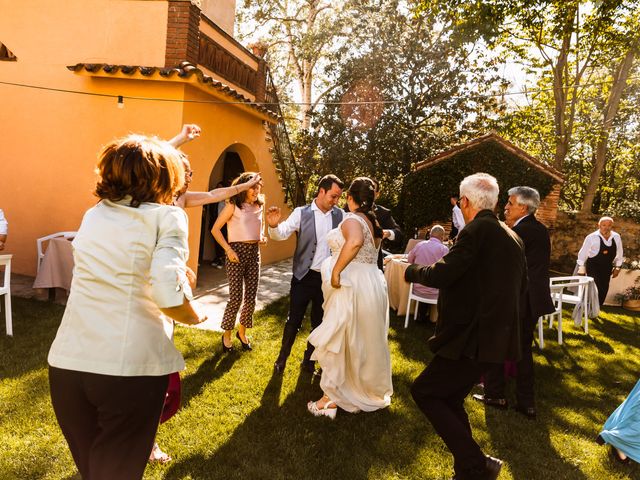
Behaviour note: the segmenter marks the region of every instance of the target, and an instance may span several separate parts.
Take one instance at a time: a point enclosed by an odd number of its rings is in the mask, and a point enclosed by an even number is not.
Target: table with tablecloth
[[[389,305],[392,309],[396,310],[398,315],[403,315],[406,313],[407,301],[409,293],[409,283],[405,281],[404,274],[409,264],[404,257],[395,257],[386,262],[384,273],[388,289]]]
[[[74,264],[71,240],[62,237],[49,240],[41,265],[34,282],[33,288],[62,288],[68,292],[70,289]]]

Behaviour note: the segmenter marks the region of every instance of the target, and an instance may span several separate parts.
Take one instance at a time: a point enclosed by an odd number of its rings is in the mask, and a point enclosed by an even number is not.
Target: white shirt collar
[[[316,201],[315,199],[314,199],[311,204],[311,209],[314,211],[316,211],[325,216],[329,215],[332,213],[332,209],[329,209],[326,213],[324,212],[317,206]]]
[[[513,227],[517,226],[522,220],[530,215],[531,214],[528,214],[524,216],[519,218],[513,225]]]

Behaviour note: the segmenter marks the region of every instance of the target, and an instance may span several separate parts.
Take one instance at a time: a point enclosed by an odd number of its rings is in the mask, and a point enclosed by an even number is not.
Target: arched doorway
[[[246,170],[255,169],[257,165],[255,157],[248,147],[241,144],[234,144],[226,149],[218,158],[212,167],[209,178],[208,190],[225,186],[229,186],[234,179]],[[198,261],[200,268],[210,266],[216,267],[224,264],[224,253],[222,249],[216,247],[217,243],[211,234],[211,230],[219,212],[223,208],[224,202],[206,205],[202,208],[201,229]]]

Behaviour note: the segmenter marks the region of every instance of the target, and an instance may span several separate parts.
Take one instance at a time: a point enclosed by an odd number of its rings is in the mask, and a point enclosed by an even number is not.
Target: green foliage
[[[411,169],[412,165],[450,146],[485,132],[490,119],[500,114],[501,106],[494,97],[481,95],[499,89],[501,84],[493,69],[484,62],[485,58],[468,37],[466,44],[462,41],[452,20],[436,14],[432,11],[414,14],[393,1],[380,2],[374,6],[362,0],[358,18],[354,20],[355,49],[346,45],[342,62],[328,66],[327,74],[337,77],[335,88],[325,97],[330,103],[315,115],[312,123],[318,154],[317,168],[333,172],[347,180],[359,175],[375,176],[380,182],[382,194],[381,202],[388,206],[397,205],[404,177]],[[386,100],[384,105],[363,105],[351,108],[342,104],[352,98]]]
[[[451,217],[450,194],[459,192],[459,185],[464,177],[477,172],[489,173],[497,178],[500,189],[498,207],[500,211],[508,199],[507,193],[510,188],[522,185],[529,186],[537,189],[543,199],[551,190],[555,180],[506,150],[498,143],[492,141],[483,143],[473,148],[464,151],[431,167],[413,172],[406,176],[402,193],[405,230],[409,232],[428,225],[435,221],[448,221]]]

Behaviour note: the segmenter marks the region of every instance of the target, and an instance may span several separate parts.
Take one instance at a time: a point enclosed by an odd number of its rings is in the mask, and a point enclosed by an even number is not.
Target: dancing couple
[[[343,183],[332,174],[321,178],[315,200],[310,205],[296,208],[287,220],[280,222],[280,210],[272,206],[267,213],[270,237],[276,240],[284,240],[296,231],[297,243],[294,257],[289,316],[285,324],[281,350],[274,366],[275,374],[283,372],[306,309],[311,302],[311,325],[313,329],[301,364],[303,371],[314,372],[316,360],[322,368],[320,385],[324,394],[318,401],[308,403],[309,412],[317,416],[336,417],[338,407],[349,412],[372,411],[388,406],[392,395],[391,366],[387,338],[389,324],[387,290],[383,274],[377,267],[378,253],[383,236],[383,231],[374,214],[375,186],[371,179],[364,177],[355,178],[347,192],[347,205],[350,213],[345,213],[336,206],[342,193]]]

